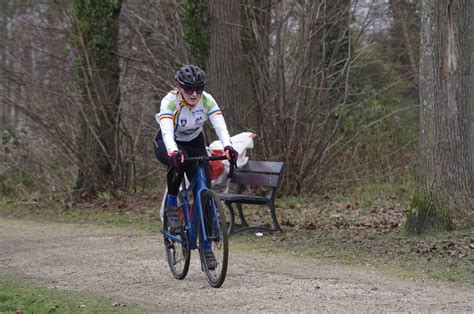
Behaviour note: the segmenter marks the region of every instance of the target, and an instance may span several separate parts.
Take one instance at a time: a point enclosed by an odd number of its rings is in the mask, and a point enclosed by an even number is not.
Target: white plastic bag
[[[248,158],[246,155],[247,149],[253,148],[253,140],[256,136],[253,132],[243,132],[238,134],[231,137],[232,147],[238,152],[237,167],[240,168],[248,162]],[[222,163],[224,166],[224,170],[217,178],[213,178],[211,181],[212,188],[218,192],[224,193],[228,191],[230,181],[227,177],[229,170],[230,166],[228,160],[222,161],[216,161],[212,163]],[[209,145],[208,149],[209,155],[224,155],[223,147],[220,141],[216,140]]]

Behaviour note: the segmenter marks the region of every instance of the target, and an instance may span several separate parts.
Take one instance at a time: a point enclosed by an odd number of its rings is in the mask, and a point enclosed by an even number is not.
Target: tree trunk
[[[119,34],[119,26],[118,22],[122,1],[115,1],[111,0],[103,1],[76,0],[76,33],[75,44],[77,49],[76,82],[81,93],[79,122],[80,126],[80,132],[78,140],[79,152],[78,150],[79,168],[77,187],[81,191],[81,196],[89,199],[95,196],[99,192],[107,191],[112,192],[119,188],[125,187],[127,183],[126,172],[122,163],[119,147],[120,143],[119,133],[120,117],[120,90],[119,81],[120,71],[117,53]]]
[[[246,125],[242,125],[242,121],[249,121],[252,116],[251,87],[248,66],[243,52],[242,41],[242,29],[240,5],[240,1],[228,0],[220,1],[209,1],[209,11],[210,15],[209,34],[210,34],[207,64],[208,84],[208,90],[214,97],[223,110],[231,135],[239,129],[247,129],[251,122],[247,122]]]
[[[474,2],[467,0],[442,0],[438,1],[424,0],[422,4],[420,79],[420,136],[416,177],[419,188],[415,193],[412,202],[412,209],[408,217],[407,226],[409,231],[421,232],[430,227],[453,228],[466,228],[474,226],[474,176],[473,172],[474,132],[474,90],[473,86],[474,38]]]

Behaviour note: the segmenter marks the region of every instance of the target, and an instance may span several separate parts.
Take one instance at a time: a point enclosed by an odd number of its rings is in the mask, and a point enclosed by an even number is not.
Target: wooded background
[[[74,195],[87,199],[106,193],[159,193],[164,187],[164,167],[158,163],[153,154],[153,137],[158,126],[154,119],[162,97],[174,87],[174,73],[182,64],[196,63],[208,73],[207,91],[212,94],[223,110],[231,135],[250,130],[256,133],[255,147],[250,153],[252,159],[285,161],[287,169],[282,192],[288,195],[311,195],[341,186],[345,187],[373,180],[389,181],[410,180],[415,163],[419,121],[419,93],[421,0],[148,0],[66,1],[0,0],[0,136],[0,194],[17,195],[26,192],[59,200]],[[470,173],[467,188],[472,187],[472,144]],[[205,130],[209,142],[216,138],[211,130]],[[460,6],[469,7],[467,18],[473,9],[462,0]]]

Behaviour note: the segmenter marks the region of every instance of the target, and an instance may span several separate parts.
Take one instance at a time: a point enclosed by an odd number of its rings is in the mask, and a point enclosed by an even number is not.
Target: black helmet
[[[206,76],[205,72],[195,65],[189,64],[181,67],[176,73],[175,77],[176,81],[181,87],[188,88],[203,88],[206,82]]]

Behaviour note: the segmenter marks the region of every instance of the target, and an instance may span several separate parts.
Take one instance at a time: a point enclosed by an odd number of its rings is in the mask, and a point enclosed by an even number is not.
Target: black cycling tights
[[[171,168],[166,148],[160,132],[159,130],[155,136],[154,145],[154,151],[157,158],[162,164],[166,165],[168,169],[167,174],[167,181],[168,193],[171,195],[177,195],[179,190],[183,175],[181,174],[179,178],[176,182],[173,182],[174,171]],[[204,137],[201,132],[198,137],[188,142],[176,141],[178,147],[183,153],[185,157],[207,156],[207,152]],[[192,180],[196,172],[197,167],[195,162],[183,164],[183,169],[186,174],[188,179]],[[206,163],[205,168],[207,180],[207,186],[211,187],[210,172],[210,168],[209,163]]]

